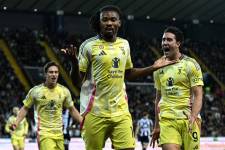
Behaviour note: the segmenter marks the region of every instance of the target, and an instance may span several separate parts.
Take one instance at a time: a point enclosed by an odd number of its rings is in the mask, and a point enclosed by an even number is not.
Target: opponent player
[[[200,112],[202,104],[202,99],[203,93],[202,91],[203,81],[201,69],[198,63],[194,59],[187,56],[181,53],[180,49],[184,38],[181,30],[175,27],[169,27],[165,29],[162,39],[162,47],[164,54],[168,60],[179,60],[179,62],[175,64],[162,68],[154,72],[154,78],[156,91],[155,110],[155,125],[152,138],[151,145],[155,146],[155,141],[160,137],[160,144],[163,150],[200,150],[200,119],[198,116]]]
[[[16,121],[13,128],[16,128],[26,115],[29,108],[33,105],[35,105],[36,113],[36,118],[38,127],[37,135],[38,145],[40,150],[64,150],[64,141],[62,127],[62,110],[63,106],[69,109],[70,113],[73,118],[79,122],[82,122],[82,118],[79,113],[74,106],[69,90],[65,87],[57,83],[59,74],[59,65],[54,62],[48,62],[44,67],[45,76],[46,78],[44,83],[36,86],[31,89],[23,102],[24,106],[21,108]]]
[[[16,118],[19,112],[19,108],[17,107],[13,107],[13,115],[9,117],[9,118],[6,124],[5,129],[7,133],[10,133],[11,137],[11,142],[13,146],[13,149],[16,150],[24,150],[25,144],[25,139],[28,132],[28,123],[25,117],[24,119],[23,119],[18,126],[19,127],[15,130],[14,131],[10,128],[12,124],[14,124],[16,120]]]
[[[135,132],[135,137],[140,141],[142,146],[142,150],[147,150],[147,148],[149,144],[151,133],[151,132],[153,128],[153,122],[150,118],[149,120],[149,116],[148,112],[143,112],[143,116],[142,118],[138,120],[137,126]]]

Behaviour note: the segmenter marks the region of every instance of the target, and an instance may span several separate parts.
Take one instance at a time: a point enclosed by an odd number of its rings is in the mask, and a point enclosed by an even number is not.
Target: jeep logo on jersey
[[[170,76],[167,80],[167,86],[173,86],[174,82],[174,79],[171,77]]]
[[[112,65],[113,68],[119,68],[119,63],[120,59],[116,57],[112,59],[113,64]]]

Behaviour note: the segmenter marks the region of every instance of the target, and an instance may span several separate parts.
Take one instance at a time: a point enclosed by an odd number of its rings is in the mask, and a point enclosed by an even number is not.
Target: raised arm
[[[70,61],[71,59],[72,65],[70,72],[70,75],[72,80],[76,86],[77,86],[80,90],[81,86],[84,76],[81,72],[80,74],[78,60],[77,47],[76,47],[71,44],[70,47],[63,49],[61,49],[61,53],[62,51]]]

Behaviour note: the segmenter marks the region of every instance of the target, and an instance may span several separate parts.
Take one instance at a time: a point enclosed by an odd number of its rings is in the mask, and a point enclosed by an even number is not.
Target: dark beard
[[[112,40],[114,38],[114,34],[112,33],[104,33],[106,34],[102,34],[102,37],[107,41],[108,40]]]

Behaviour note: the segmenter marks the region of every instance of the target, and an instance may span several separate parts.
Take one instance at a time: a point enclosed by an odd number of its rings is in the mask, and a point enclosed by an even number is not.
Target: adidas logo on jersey
[[[99,56],[106,55],[106,53],[102,50],[99,54]]]

